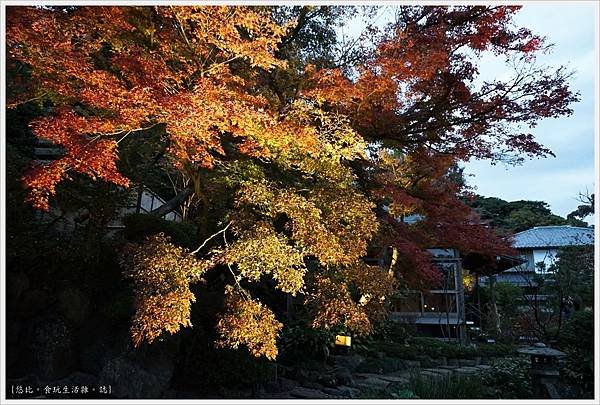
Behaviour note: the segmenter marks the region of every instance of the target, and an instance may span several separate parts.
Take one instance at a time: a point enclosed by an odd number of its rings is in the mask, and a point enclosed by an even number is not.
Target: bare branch
[[[230,221],[224,228],[213,234],[206,239],[198,248],[191,252],[191,254],[195,254],[199,252],[209,241],[218,235],[225,232],[233,222],[234,221]]]

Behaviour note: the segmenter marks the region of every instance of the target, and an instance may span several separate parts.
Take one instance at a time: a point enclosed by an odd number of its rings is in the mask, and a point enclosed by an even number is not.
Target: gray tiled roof
[[[589,228],[566,226],[540,226],[514,234],[513,245],[516,248],[554,247],[584,245],[594,245],[594,228]]]

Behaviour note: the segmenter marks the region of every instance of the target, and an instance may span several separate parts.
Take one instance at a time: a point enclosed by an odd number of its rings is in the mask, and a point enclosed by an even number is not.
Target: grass
[[[486,398],[487,389],[478,378],[474,377],[454,376],[433,378],[423,376],[417,373],[415,373],[410,376],[408,389],[418,397],[424,399],[475,399]]]

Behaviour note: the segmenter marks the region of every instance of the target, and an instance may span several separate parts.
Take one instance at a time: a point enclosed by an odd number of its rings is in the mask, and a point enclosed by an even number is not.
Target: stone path
[[[408,384],[411,373],[418,372],[423,376],[430,378],[446,378],[455,375],[465,376],[474,374],[490,368],[490,365],[465,366],[460,366],[442,366],[427,368],[416,368],[410,371],[399,372],[392,374],[358,373],[353,373],[352,378],[354,382],[354,386],[340,386],[333,388],[329,387],[319,388],[311,388],[299,386],[287,391],[267,395],[262,398],[290,398],[313,399],[334,399],[355,398],[363,391],[370,389],[384,389],[388,388],[392,385],[404,385]]]

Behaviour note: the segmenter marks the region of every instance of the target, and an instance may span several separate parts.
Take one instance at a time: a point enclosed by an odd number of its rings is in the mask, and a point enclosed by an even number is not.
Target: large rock
[[[352,374],[349,369],[340,367],[336,369],[334,375],[335,375],[336,385],[350,386],[354,385],[354,381],[352,375]]]
[[[58,309],[61,315],[67,320],[78,323],[82,321],[86,318],[89,301],[88,297],[84,294],[78,288],[68,287],[59,292],[58,297]]]
[[[338,385],[336,381],[335,375],[332,373],[326,373],[328,374],[324,374],[320,375],[317,381],[322,385],[325,387],[330,387],[332,388]]]
[[[352,398],[357,396],[361,393],[359,389],[348,386],[338,386],[337,389],[342,392],[345,396],[350,397]]]
[[[282,391],[290,391],[299,385],[297,381],[282,377],[281,376],[278,380],[281,392]]]
[[[355,371],[358,366],[365,360],[364,357],[357,354],[352,355],[331,355],[328,360],[333,366],[346,368],[351,371]]]
[[[421,366],[421,362],[417,360],[404,360],[404,363],[407,369],[411,369],[420,368]]]
[[[111,385],[113,396],[121,398],[129,398],[133,399],[142,398],[161,398],[168,387],[174,371],[174,362],[164,358],[156,358],[143,362],[131,359],[124,356],[118,356],[107,361],[101,371],[99,380],[101,385]]]
[[[20,339],[20,335],[22,327],[22,322],[15,320],[10,320],[10,319],[6,321],[6,339],[7,343],[18,343]]]
[[[72,371],[75,361],[75,357],[72,348],[72,334],[65,322],[57,318],[45,318],[32,322],[29,347],[29,367],[44,381],[61,379]]]
[[[333,388],[327,387],[322,390],[325,393],[334,397],[342,398],[351,396],[347,390],[341,390],[337,388]]]
[[[455,367],[459,367],[459,360],[455,358],[448,358],[447,361],[447,366]]]
[[[20,296],[19,303],[16,308],[16,314],[20,319],[29,318],[34,318],[45,312],[52,303],[52,297],[45,291],[38,289],[26,289]]]
[[[305,388],[316,389],[316,390],[320,390],[325,387],[321,384],[320,383],[308,380],[306,380],[301,382],[301,386]]]
[[[82,371],[77,371],[59,380],[54,381],[50,382],[46,382],[46,385],[53,387],[54,386],[66,386],[70,387],[73,386],[83,386],[94,387],[98,385],[98,378],[97,376],[81,372]]]
[[[99,374],[102,370],[106,362],[117,355],[111,345],[107,342],[94,342],[94,343],[81,347],[79,354],[80,366],[81,370],[88,373]]]
[[[289,393],[292,397],[304,399],[321,399],[330,397],[329,395],[319,390],[309,388],[301,387],[296,387]]]
[[[19,300],[24,292],[28,289],[30,284],[28,277],[24,273],[20,272],[7,272],[6,279],[7,277],[7,285],[11,287],[6,289],[6,303],[8,307],[11,311],[18,307]]]
[[[459,359],[458,362],[461,367],[473,367],[477,365],[476,360],[472,359]]]
[[[79,369],[87,373],[99,375],[107,361],[120,355],[127,354],[130,348],[131,339],[127,330],[121,327],[115,326],[114,322],[105,317],[99,316],[89,316],[83,323],[81,327],[78,339],[79,345]]]
[[[367,373],[354,373],[353,376],[355,382],[355,386],[360,388],[367,389],[385,389],[389,387],[392,383],[389,381],[381,379],[381,375],[377,374]]]
[[[391,383],[404,384],[408,382],[408,379],[404,377],[389,375],[379,375],[378,378],[382,380],[387,381]]]

